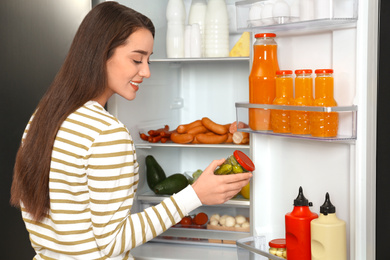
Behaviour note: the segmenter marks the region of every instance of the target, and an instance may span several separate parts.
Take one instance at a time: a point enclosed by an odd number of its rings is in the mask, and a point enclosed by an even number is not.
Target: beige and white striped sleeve
[[[107,127],[94,142],[86,160],[90,198],[91,219],[96,240],[100,248],[109,257],[119,255],[157,236],[176,223],[191,211],[202,204],[190,185],[180,192],[166,199],[161,204],[145,209],[142,213],[131,214],[130,210],[133,204],[134,196],[138,183],[138,164],[132,139],[126,128],[121,123]]]

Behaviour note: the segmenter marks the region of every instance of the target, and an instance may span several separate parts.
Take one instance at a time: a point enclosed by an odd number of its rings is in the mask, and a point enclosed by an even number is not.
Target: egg
[[[274,3],[272,11],[273,17],[286,17],[290,16],[290,8],[288,4],[283,0],[279,0]]]
[[[262,9],[261,14],[263,24],[273,24],[273,5],[272,3],[268,3],[264,5]]]
[[[262,5],[260,4],[253,4],[250,8],[249,12],[249,16],[250,22],[252,26],[260,26],[261,24],[261,19]]]

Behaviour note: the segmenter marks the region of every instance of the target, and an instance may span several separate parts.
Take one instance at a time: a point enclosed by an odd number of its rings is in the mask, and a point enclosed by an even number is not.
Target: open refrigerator
[[[138,259],[190,259],[188,251],[197,254],[197,258],[216,259],[222,251],[224,259],[267,259],[268,241],[285,236],[284,215],[291,211],[300,186],[304,188],[304,194],[313,204],[311,211],[318,213],[328,191],[336,208],[338,217],[347,222],[347,235],[348,259],[375,259],[375,179],[377,64],[378,24],[378,1],[366,0],[329,0],[333,11],[330,17],[303,21],[285,20],[269,24],[255,23],[249,19],[250,8],[256,4],[265,4],[270,0],[226,0],[229,16],[230,48],[235,44],[244,31],[251,32],[251,47],[256,33],[275,32],[278,46],[278,60],[280,69],[307,69],[330,68],[334,70],[336,108],[310,108],[314,111],[337,111],[340,117],[338,136],[334,138],[322,138],[277,134],[244,128],[240,131],[250,132],[250,145],[225,144],[217,145],[162,143],[150,143],[139,139],[139,133],[169,125],[171,129],[204,117],[208,117],[221,125],[238,121],[248,122],[248,109],[255,107],[273,109],[278,107],[249,104],[249,90],[248,79],[253,57],[199,58],[189,58],[167,59],[165,50],[166,24],[165,12],[168,0],[122,0],[118,2],[144,13],[151,18],[156,28],[155,44],[150,66],[152,77],[144,80],[136,99],[130,102],[114,95],[108,102],[108,110],[122,121],[129,129],[135,142],[140,169],[140,178],[134,211],[138,211],[160,202],[165,196],[157,196],[147,187],[145,159],[146,155],[153,155],[168,175],[176,173],[191,173],[199,169],[203,169],[214,159],[225,158],[236,150],[241,150],[252,158],[256,167],[251,183],[250,200],[238,197],[218,206],[202,206],[192,213],[243,215],[251,219],[249,232],[183,228],[171,228],[161,236],[131,252]],[[184,0],[187,14],[192,0]]]

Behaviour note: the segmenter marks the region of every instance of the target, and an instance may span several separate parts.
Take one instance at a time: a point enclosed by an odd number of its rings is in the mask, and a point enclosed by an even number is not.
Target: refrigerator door
[[[0,79],[1,83],[0,92],[2,99],[0,103],[0,118],[1,124],[0,133],[2,137],[0,143],[0,164],[3,172],[0,177],[1,189],[1,217],[4,224],[2,230],[3,241],[0,245],[3,259],[32,259],[35,254],[30,244],[26,230],[19,210],[10,207],[9,202],[14,161],[24,129],[29,119],[43,94],[50,84],[61,65],[66,55],[78,26],[91,7],[91,2],[87,0],[61,0],[57,1],[45,0],[24,1],[20,0],[1,0],[0,5],[0,48],[2,52],[0,62]]]

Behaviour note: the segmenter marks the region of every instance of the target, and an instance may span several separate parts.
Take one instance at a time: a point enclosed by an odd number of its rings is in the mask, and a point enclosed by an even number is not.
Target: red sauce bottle
[[[311,244],[310,223],[312,219],[318,218],[318,214],[311,212],[309,208],[313,204],[304,197],[302,187],[300,187],[298,196],[294,201],[294,207],[293,211],[285,215],[286,241],[286,245],[288,260],[311,260]]]

